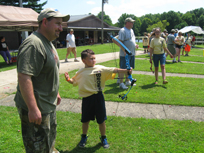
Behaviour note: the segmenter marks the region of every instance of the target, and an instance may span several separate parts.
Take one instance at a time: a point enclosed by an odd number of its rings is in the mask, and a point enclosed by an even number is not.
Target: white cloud
[[[93,1],[88,1],[85,3],[93,5],[94,4],[96,3]]]

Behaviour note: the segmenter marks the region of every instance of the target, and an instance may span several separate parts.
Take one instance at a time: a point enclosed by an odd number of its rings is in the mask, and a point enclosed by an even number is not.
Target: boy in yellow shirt
[[[105,120],[107,119],[106,114],[105,102],[104,97],[102,91],[103,90],[105,86],[105,82],[109,79],[114,79],[116,73],[132,73],[132,68],[131,70],[115,68],[111,68],[99,65],[95,65],[96,63],[95,54],[92,50],[88,49],[81,52],[81,58],[83,62],[85,65],[85,67],[79,70],[74,77],[70,78],[69,74],[65,71],[65,76],[66,80],[74,86],[78,85],[79,89],[78,92],[80,97],[82,97],[82,116],[81,120],[82,124],[82,130],[83,134],[81,136],[81,140],[78,146],[84,148],[88,137],[87,134],[90,120],[95,120],[96,117],[97,122],[99,125],[99,129],[101,134],[101,138],[100,139],[102,144],[104,148],[109,148],[109,145],[107,141],[106,134],[106,129]]]

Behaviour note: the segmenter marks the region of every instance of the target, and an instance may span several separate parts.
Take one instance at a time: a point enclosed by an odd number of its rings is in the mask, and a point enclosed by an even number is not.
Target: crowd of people
[[[194,36],[189,33],[187,33],[186,39],[183,35],[183,33],[178,31],[178,29],[172,29],[169,34],[168,32],[165,28],[162,33],[161,31],[160,37],[164,38],[167,44],[167,47],[174,57],[173,58],[172,62],[174,63],[181,62],[180,56],[182,50],[182,55],[184,55],[184,50],[185,52],[185,56],[189,56],[189,53],[192,47],[195,43],[195,36]],[[149,49],[151,41],[155,36],[155,28],[153,28],[151,33],[148,33],[144,32],[144,37],[142,38],[144,53],[146,53],[150,54]],[[168,55],[168,53],[166,53],[166,58]],[[176,57],[178,57],[178,60],[176,60]]]
[[[155,84],[158,84],[158,73],[159,61],[161,67],[163,80],[163,84],[165,84],[169,82],[166,80],[165,69],[166,58],[169,54],[171,58],[173,58],[172,62],[174,63],[181,62],[181,49],[182,51],[182,55],[184,55],[184,50],[185,52],[185,56],[189,56],[189,52],[190,52],[193,41],[192,42],[193,37],[195,42],[195,38],[188,33],[186,39],[183,35],[182,32],[178,31],[178,29],[172,29],[169,35],[166,29],[164,29],[162,33],[160,29],[161,28],[153,28],[151,33],[150,34],[144,33],[143,42],[144,53],[149,53],[150,57],[150,62],[151,64],[153,59],[153,61],[155,69]],[[178,57],[178,60],[175,59]],[[166,50],[166,55],[165,53]]]

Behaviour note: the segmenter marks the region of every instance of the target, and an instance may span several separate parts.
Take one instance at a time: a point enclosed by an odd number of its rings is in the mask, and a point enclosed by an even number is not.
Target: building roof
[[[70,20],[68,22],[68,28],[76,29],[93,30],[101,30],[102,28],[102,24],[101,26],[102,20],[97,17],[96,16],[92,14],[87,14],[89,15],[72,15],[70,16]],[[113,31],[119,31],[120,29],[120,28],[108,25],[107,23],[103,22],[103,28],[104,30]]]
[[[67,22],[74,22],[85,18],[90,16],[92,15],[88,15],[87,14],[83,15],[72,15],[70,16],[70,20]]]

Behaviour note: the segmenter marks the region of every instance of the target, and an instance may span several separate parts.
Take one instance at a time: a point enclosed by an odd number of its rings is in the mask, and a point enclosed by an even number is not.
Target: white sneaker
[[[68,62],[67,58],[65,58],[65,62]]]
[[[124,89],[128,89],[128,88],[127,85],[126,87],[124,83],[120,83],[120,88]]]
[[[125,84],[127,86],[131,86],[131,81],[126,81]],[[136,86],[136,84],[133,84],[133,86]]]

